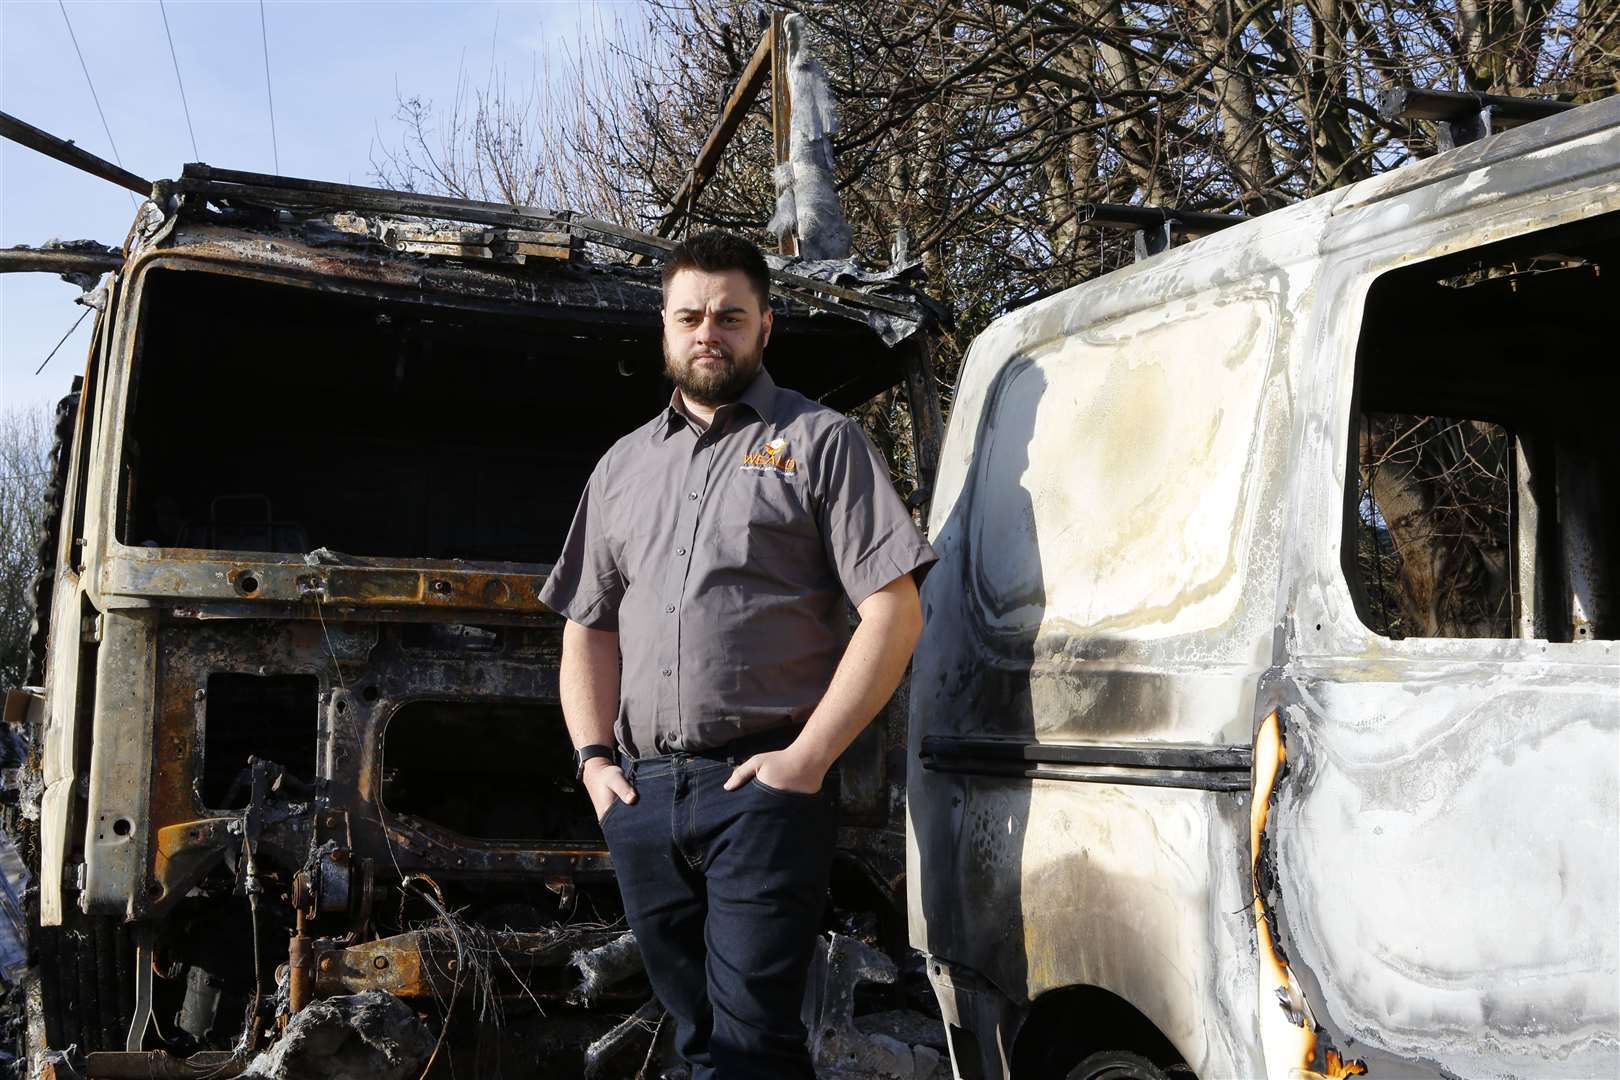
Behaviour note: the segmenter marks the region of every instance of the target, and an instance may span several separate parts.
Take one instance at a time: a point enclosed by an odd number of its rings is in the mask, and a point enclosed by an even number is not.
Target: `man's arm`
[[[818,790],[829,768],[891,697],[902,678],[924,623],[913,574],[906,573],[866,598],[856,607],[861,619],[837,667],[826,692],[794,742],[784,750],[756,755],[738,765],[724,785],[727,790],[736,790],[757,774],[761,782],[777,789],[809,793]]]
[[[559,679],[561,702],[568,731],[575,749],[592,744],[614,745],[613,726],[618,707],[619,679],[618,632],[593,629],[570,620],[565,623]],[[616,797],[626,803],[634,802],[637,794],[615,761],[595,757],[585,764],[583,780],[599,820],[605,815]]]

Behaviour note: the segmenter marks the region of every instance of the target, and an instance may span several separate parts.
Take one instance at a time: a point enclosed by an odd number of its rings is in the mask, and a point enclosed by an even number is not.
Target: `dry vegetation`
[[[9,407],[0,413],[0,689],[21,685],[28,676],[33,605],[31,599],[38,565],[37,548],[50,477],[50,453],[52,442],[52,412],[44,406],[32,409]]]

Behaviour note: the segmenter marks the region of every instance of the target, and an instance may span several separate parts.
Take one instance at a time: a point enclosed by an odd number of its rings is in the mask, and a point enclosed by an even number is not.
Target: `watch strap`
[[[594,758],[606,758],[611,760],[616,754],[613,746],[602,744],[590,744],[579,748],[574,751],[574,758],[576,779],[582,778],[585,763]]]

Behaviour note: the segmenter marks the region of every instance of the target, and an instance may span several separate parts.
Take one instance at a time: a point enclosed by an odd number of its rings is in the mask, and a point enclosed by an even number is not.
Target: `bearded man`
[[[761,364],[772,326],[767,265],[756,246],[724,232],[707,232],[679,244],[663,266],[663,349],[674,391],[667,409],[620,441],[597,463],[541,600],[565,617],[560,695],[580,775],[594,804],[652,986],[676,1023],[676,1046],[697,1080],[813,1078],[799,1006],[824,907],[834,843],[835,807],[823,782],[829,768],[894,693],[921,630],[918,579],[935,558],[889,483],[887,469],[855,422],[773,382]],[[851,635],[846,600],[861,618]]]

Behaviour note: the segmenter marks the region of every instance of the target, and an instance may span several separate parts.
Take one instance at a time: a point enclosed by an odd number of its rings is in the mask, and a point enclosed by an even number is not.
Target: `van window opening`
[[[1611,434],[1620,376],[1609,317],[1620,302],[1620,214],[1609,215],[1387,273],[1372,285],[1358,352],[1356,406],[1350,433],[1354,470],[1347,487],[1345,572],[1362,621],[1375,633],[1392,638],[1538,639],[1556,642],[1614,639],[1620,617],[1620,444]]]
[[[621,377],[616,360],[659,356],[656,323],[601,326],[543,316],[543,308],[492,312],[344,294],[219,274],[158,268],[143,282],[143,333],[136,361],[137,386],[127,427],[121,540],[128,545],[298,554],[322,547],[357,556],[544,563],[556,557],[592,465],[616,433],[634,428],[656,409],[656,388]]]

